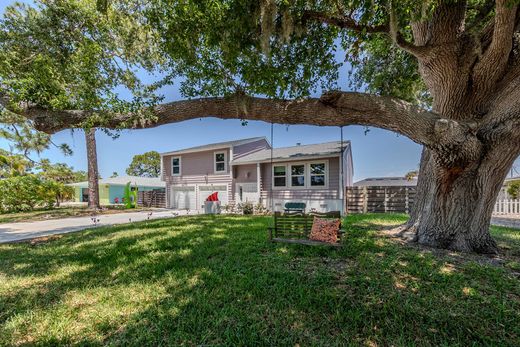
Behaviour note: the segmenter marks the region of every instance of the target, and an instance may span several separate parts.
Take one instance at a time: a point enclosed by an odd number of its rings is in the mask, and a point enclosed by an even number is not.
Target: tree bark
[[[86,142],[87,153],[88,169],[88,190],[89,192],[88,207],[92,209],[100,209],[99,192],[98,178],[99,178],[97,158],[97,154],[95,134],[96,130],[95,128],[90,128],[92,129],[85,130]]]
[[[497,196],[512,164],[518,155],[518,150],[511,148],[504,147],[491,149],[478,160],[463,167],[455,167],[446,168],[438,165],[434,153],[427,149],[423,150],[418,184],[417,199],[405,230],[413,233],[415,242],[433,247],[449,249],[459,251],[483,253],[497,253],[497,247],[489,232],[490,221]]]

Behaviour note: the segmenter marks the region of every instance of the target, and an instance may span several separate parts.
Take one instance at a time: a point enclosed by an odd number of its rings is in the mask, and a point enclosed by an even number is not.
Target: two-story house
[[[162,178],[166,183],[167,207],[175,209],[201,210],[207,197],[214,192],[218,192],[219,199],[223,205],[244,202],[261,203],[269,209],[282,210],[286,202],[305,202],[308,209],[315,209],[319,211],[341,210],[343,195],[346,187],[352,185],[353,167],[350,141],[343,142],[343,149],[340,142],[333,142],[271,149],[271,145],[265,137],[253,138],[205,145],[165,153],[161,153]]]

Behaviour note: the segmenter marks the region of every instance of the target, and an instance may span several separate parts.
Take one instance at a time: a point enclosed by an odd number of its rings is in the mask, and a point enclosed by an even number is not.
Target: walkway
[[[97,216],[97,220],[95,224],[91,217],[76,217],[41,221],[29,222],[21,222],[0,224],[0,243],[13,242],[51,235],[62,234],[77,231],[95,227],[105,226],[142,221],[150,219],[168,218],[187,213],[184,211],[177,211],[162,209],[161,210],[123,213],[102,215]]]

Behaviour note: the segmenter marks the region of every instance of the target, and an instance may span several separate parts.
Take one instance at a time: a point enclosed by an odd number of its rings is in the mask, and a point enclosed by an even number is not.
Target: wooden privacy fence
[[[138,197],[137,201],[139,206],[148,207],[166,208],[166,194],[164,190],[153,190],[151,191],[138,191]]]
[[[501,199],[503,200],[498,200],[496,201],[493,213],[495,215],[520,215],[520,200],[516,199]]]
[[[416,190],[415,186],[368,186],[364,187],[348,187],[346,190],[346,209],[347,213],[384,213],[388,212],[399,213],[409,213],[415,200]]]

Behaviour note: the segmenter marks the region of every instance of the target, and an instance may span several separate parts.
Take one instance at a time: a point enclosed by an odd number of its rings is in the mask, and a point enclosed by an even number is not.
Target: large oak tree
[[[518,48],[520,16],[516,1],[446,0],[431,1],[343,0],[260,0],[207,0],[97,1],[110,20],[126,24],[109,26],[97,38],[91,34],[69,37],[69,30],[76,33],[82,26],[82,19],[69,15],[68,5],[79,4],[87,8],[94,7],[94,0],[46,1],[40,11],[60,5],[63,11],[55,11],[64,24],[50,27],[56,31],[44,35],[44,46],[52,47],[59,56],[63,51],[80,59],[72,64],[42,53],[50,60],[35,66],[32,55],[40,53],[40,46],[32,41],[21,43],[15,33],[40,30],[17,25],[27,20],[27,10],[3,20],[0,50],[10,63],[0,69],[3,105],[32,121],[37,129],[50,133],[87,123],[104,128],[141,128],[201,117],[239,118],[289,124],[344,125],[357,124],[384,128],[406,136],[424,147],[420,168],[417,201],[406,229],[414,233],[417,243],[463,251],[496,252],[496,245],[488,231],[494,202],[509,168],[520,153],[519,125],[520,121],[520,60]],[[176,77],[182,77],[180,88],[186,100],[163,104],[142,97],[130,107],[120,107],[118,97],[106,99],[107,93],[98,94],[98,102],[78,103],[74,82],[82,83],[81,73],[63,74],[61,67],[92,61],[80,58],[85,54],[107,64],[91,66],[91,72],[116,70],[119,64],[128,62],[147,67],[155,63],[167,72],[166,84]],[[366,93],[345,91],[346,87],[337,84],[343,58],[352,66],[351,87],[359,87]],[[58,80],[46,77],[37,83],[25,77],[34,75],[30,68],[56,66]],[[109,93],[114,84],[94,78],[94,86]],[[95,50],[82,52],[78,41],[91,43]],[[46,43],[48,37],[54,39],[63,35],[66,42]],[[111,78],[109,82],[126,83],[125,78]]]

